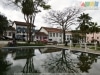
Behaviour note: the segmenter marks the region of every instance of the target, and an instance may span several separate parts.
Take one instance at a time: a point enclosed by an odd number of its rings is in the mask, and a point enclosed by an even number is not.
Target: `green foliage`
[[[94,33],[96,33],[100,32],[100,26],[97,25],[97,23],[91,22],[90,25],[89,29],[89,33],[93,33],[93,41],[94,39]]]
[[[5,75],[5,73],[9,68],[11,64],[7,64],[9,63],[3,59],[6,57],[7,53],[5,53],[0,50],[0,75]]]
[[[33,44],[25,43],[17,43],[17,46],[44,46],[44,44],[40,43]]]
[[[84,13],[79,16],[77,21],[79,22],[79,27],[78,25],[77,29],[80,29],[81,32],[85,34],[87,33],[89,28],[90,22],[92,18],[87,14]]]
[[[22,5],[22,10],[23,14],[26,14],[27,16],[33,14],[34,10],[33,5],[34,7],[33,0],[23,0]]]
[[[72,41],[73,39],[73,38],[77,40],[78,41],[81,39],[80,30],[73,30],[71,31],[72,33],[72,38],[73,36]]]
[[[8,26],[8,21],[6,17],[0,13],[0,35],[3,35],[4,30],[5,31]]]
[[[97,47],[96,50],[100,50],[100,47]],[[91,47],[90,49],[94,49],[95,51],[95,47]]]

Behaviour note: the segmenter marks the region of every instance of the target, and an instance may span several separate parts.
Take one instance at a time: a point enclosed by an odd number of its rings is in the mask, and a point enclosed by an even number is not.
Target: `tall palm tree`
[[[94,33],[96,33],[100,32],[100,26],[96,25],[98,24],[94,22],[91,22],[90,25],[89,32],[92,33],[93,33],[93,41],[94,39],[94,35],[95,37]]]
[[[78,17],[78,20],[77,20],[79,22],[79,26],[77,27],[77,29],[80,29],[80,32],[82,33],[82,36],[85,36],[85,38],[86,38],[86,34],[88,32],[89,26],[90,25],[90,22],[92,18],[88,14],[85,14],[85,13],[82,14]],[[83,38],[83,37],[82,37]],[[86,40],[86,39],[85,40]]]
[[[32,28],[33,26],[31,25],[34,25],[35,18],[37,13],[40,12],[39,8],[37,7],[40,7],[44,9],[45,10],[50,9],[50,5],[47,5],[45,1],[43,0],[15,0],[15,3],[18,7],[20,3],[20,5],[21,9],[23,14],[24,14],[24,18],[27,24],[28,22],[29,26],[27,27],[28,29],[28,35],[27,33],[29,40],[28,40],[30,44],[32,36],[32,31],[30,31],[34,28]]]

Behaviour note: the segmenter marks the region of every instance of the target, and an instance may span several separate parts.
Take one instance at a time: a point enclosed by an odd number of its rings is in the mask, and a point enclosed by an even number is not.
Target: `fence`
[[[70,42],[69,44],[70,48],[71,51],[72,47],[77,47],[81,49],[84,48],[85,51],[88,51],[86,50],[93,47],[95,51],[96,49],[97,51],[97,43],[74,43]]]

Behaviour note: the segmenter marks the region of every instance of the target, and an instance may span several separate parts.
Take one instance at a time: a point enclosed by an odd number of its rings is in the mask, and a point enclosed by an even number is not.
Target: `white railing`
[[[73,43],[71,42],[69,43],[69,46],[70,46],[70,51],[72,49],[72,47],[74,47],[73,44],[75,44],[76,47],[78,45],[80,49],[84,48],[84,51],[87,51],[89,47],[90,48],[90,47],[94,47],[95,49],[94,50],[97,50],[97,43]],[[90,46],[89,44],[91,44]],[[91,46],[91,45],[93,45]]]

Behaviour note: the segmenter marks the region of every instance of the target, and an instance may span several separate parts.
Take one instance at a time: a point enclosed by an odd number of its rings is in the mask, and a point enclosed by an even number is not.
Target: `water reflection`
[[[79,74],[78,68],[76,68],[70,57],[70,53],[66,52],[68,51],[62,50],[61,52],[56,54],[56,55],[51,54],[51,55],[52,56],[48,57],[43,66],[44,67],[49,70],[48,71],[48,72],[53,73],[74,73],[72,74],[77,73]]]
[[[44,51],[42,47],[42,49],[36,49],[30,48],[31,49],[26,48],[28,49],[19,49],[14,53],[16,54],[15,58],[17,58],[16,60],[11,57],[9,55],[9,58],[11,58],[10,61],[12,60],[13,64],[10,69],[10,70],[6,72],[10,75],[14,75],[13,74],[18,72],[19,73],[70,73],[74,75],[77,74],[75,75],[80,75],[80,73],[85,72],[94,73],[92,72],[91,71],[94,70],[94,71],[98,72],[100,71],[97,71],[97,67],[94,66],[98,66],[98,64],[96,64],[93,66],[92,65],[92,64],[97,62],[98,58],[97,57],[99,56],[92,54],[77,52],[71,52],[67,50],[64,50],[52,48],[45,48]],[[0,62],[0,75],[7,75],[5,74],[1,74],[4,73],[6,70],[5,69],[9,70],[9,66],[7,66],[2,69],[1,66],[2,68],[1,59]],[[6,55],[1,57],[4,59],[2,59],[3,65],[4,67],[5,63],[3,61],[6,56]],[[14,54],[13,53],[9,53],[9,54],[13,54],[14,57]],[[40,50],[41,50],[42,54],[39,51]],[[90,71],[90,70],[91,68],[93,69]],[[98,70],[100,70],[100,68],[98,67],[99,69]],[[99,61],[98,63],[100,62],[100,59]],[[37,51],[35,50],[39,50]],[[72,54],[73,53],[75,54]],[[94,67],[94,68],[92,68],[93,67]],[[12,74],[9,74],[10,73]]]
[[[27,58],[26,63],[22,71],[24,73],[36,73],[37,72],[34,67],[33,58],[32,54],[33,55],[34,54],[33,51],[35,50],[29,49],[27,55],[27,56],[26,60]]]
[[[81,72],[85,72],[88,73],[89,71],[89,69],[91,69],[92,64],[97,62],[97,59],[98,55],[85,53],[81,53],[78,57],[79,63],[77,64],[79,69],[80,69]]]
[[[1,49],[0,51],[0,75],[6,75],[6,73],[5,72],[9,70],[11,64],[9,63],[7,63],[9,62],[5,60],[5,58],[7,55],[7,53],[1,52]]]

